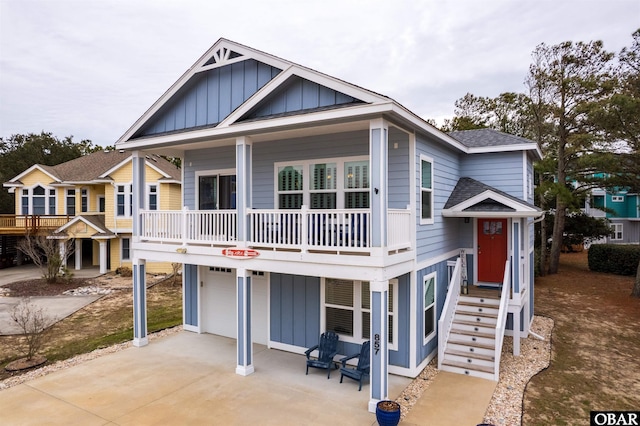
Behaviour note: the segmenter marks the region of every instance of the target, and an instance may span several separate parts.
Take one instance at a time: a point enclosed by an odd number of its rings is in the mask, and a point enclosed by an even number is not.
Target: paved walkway
[[[409,413],[402,424],[408,426],[420,425],[457,426],[473,426],[482,423],[484,416],[498,382],[448,372],[440,371],[431,385],[424,393]]]

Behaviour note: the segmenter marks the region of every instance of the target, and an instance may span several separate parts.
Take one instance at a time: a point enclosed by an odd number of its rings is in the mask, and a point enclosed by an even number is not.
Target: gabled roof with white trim
[[[540,217],[544,212],[538,207],[502,191],[471,178],[467,177],[459,178],[459,180],[446,203],[442,211],[443,217]]]

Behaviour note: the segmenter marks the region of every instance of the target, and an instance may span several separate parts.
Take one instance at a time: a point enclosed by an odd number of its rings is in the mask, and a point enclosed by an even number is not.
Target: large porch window
[[[275,168],[277,187],[275,204],[281,209],[299,209],[302,205],[306,205],[313,209],[361,209],[370,207],[370,173],[369,161],[367,157],[350,157],[338,159],[321,159],[288,163],[276,163]]]
[[[323,299],[324,330],[334,331],[340,335],[341,340],[359,344],[370,339],[371,314],[369,281],[356,281],[326,278],[323,285],[324,295]],[[398,290],[397,280],[389,280],[388,329],[390,349],[396,349],[397,322],[395,318],[397,310]]]
[[[236,208],[236,176],[234,170],[216,172],[210,171],[197,173],[198,190],[198,199],[197,201],[199,210],[230,210]]]
[[[26,215],[30,214],[37,215],[56,215],[56,193],[55,189],[48,189],[42,186],[38,185],[30,189],[23,189],[21,197],[21,214]]]

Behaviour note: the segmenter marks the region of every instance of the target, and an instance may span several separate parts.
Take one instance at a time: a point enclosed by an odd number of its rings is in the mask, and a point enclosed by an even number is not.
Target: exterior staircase
[[[496,331],[500,306],[500,292],[493,296],[478,296],[460,295],[456,307],[451,328],[444,352],[444,357],[440,364],[441,370],[492,380],[498,380],[495,377]]]

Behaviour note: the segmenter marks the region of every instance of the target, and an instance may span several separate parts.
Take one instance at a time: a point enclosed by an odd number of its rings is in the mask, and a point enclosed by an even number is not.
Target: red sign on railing
[[[222,249],[222,254],[227,257],[239,259],[247,259],[255,257],[259,255],[258,251],[251,249],[242,248],[238,247]]]

